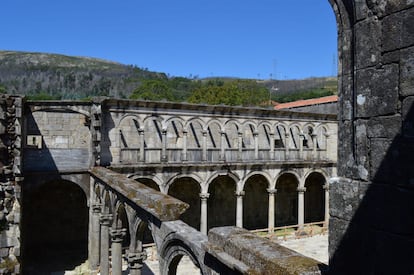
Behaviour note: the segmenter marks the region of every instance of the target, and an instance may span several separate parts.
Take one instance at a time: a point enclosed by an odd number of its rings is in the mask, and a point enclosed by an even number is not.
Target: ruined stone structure
[[[105,99],[92,102],[26,102],[21,98],[4,96],[8,124],[12,125],[5,131],[10,148],[4,155],[5,192],[12,194],[7,204],[10,214],[6,220],[7,230],[2,233],[7,239],[4,256],[13,254],[21,260],[24,273],[48,272],[71,268],[89,258],[92,270],[100,270],[101,274],[119,274],[122,256],[128,261],[131,274],[139,274],[144,259],[143,241],[152,239],[156,243],[163,275],[176,269],[182,255],[188,255],[204,274],[227,272],[243,273],[262,269],[251,262],[240,259],[220,245],[220,234],[227,234],[229,238],[254,240],[259,248],[266,243],[247,233],[228,226],[251,229],[268,228],[271,232],[275,226],[291,224],[302,226],[306,222],[327,221],[329,196],[327,180],[336,174],[337,125],[334,116],[328,115],[295,113],[261,109]],[[304,258],[302,270],[320,270],[317,262]],[[292,259],[277,266],[283,270],[295,269]],[[276,250],[271,254],[255,253],[267,261],[281,252]],[[292,251],[280,248],[285,253],[286,259],[301,257]],[[208,240],[207,231],[214,227],[223,227],[210,234]]]
[[[174,120],[171,109],[180,109],[180,105],[145,105],[116,101],[88,103],[25,103],[19,98],[3,96],[1,100],[2,173],[1,178],[2,257],[9,255],[8,264],[20,272],[15,256],[29,252],[28,247],[35,248],[39,241],[57,240],[47,220],[37,219],[36,213],[49,210],[52,216],[64,218],[52,226],[61,229],[66,242],[60,245],[52,242],[49,248],[78,250],[106,275],[109,268],[109,234],[112,239],[112,266],[114,274],[119,274],[119,261],[124,241],[129,244],[128,259],[132,273],[137,274],[144,258],[141,249],[144,229],[149,226],[161,256],[160,264],[164,274],[173,273],[181,256],[186,253],[206,274],[220,272],[274,274],[317,272],[316,265],[293,254],[256,239],[241,229],[224,227],[211,230],[208,236],[183,223],[176,220],[188,205],[145,186],[159,187],[165,193],[173,189],[174,174],[197,175],[189,181],[199,183],[201,196],[200,213],[210,212],[205,200],[214,193],[208,188],[215,178],[227,177],[220,186],[233,186],[238,195],[248,194],[244,187],[250,175],[268,180],[269,198],[274,198],[272,187],[277,189],[277,175],[270,172],[285,169],[299,182],[297,199],[299,216],[306,171],[291,165],[310,162],[322,164],[329,155],[319,154],[313,131],[299,134],[299,146],[282,154],[277,149],[280,143],[289,144],[283,138],[277,139],[275,123],[268,124],[275,130],[267,151],[260,148],[260,132],[269,127],[256,121],[277,119],[278,113],[220,107],[194,107]],[[409,274],[414,273],[412,203],[413,123],[412,106],[413,98],[414,4],[413,0],[330,0],[338,22],[339,60],[339,137],[338,176],[330,181],[330,273],[335,274]],[[244,225],[242,201],[240,196],[233,205],[238,225]],[[208,124],[208,119],[195,120],[192,128],[189,123],[198,111],[205,118],[214,115],[219,118],[216,126]],[[86,223],[76,223],[77,230],[65,229],[73,220],[86,216]],[[42,250],[33,249],[29,260],[53,255],[41,255]],[[283,114],[283,120],[309,119],[304,116]],[[233,127],[224,121],[229,114],[237,117]],[[142,107],[146,114],[128,116],[129,112],[136,113]],[[63,120],[67,120],[65,128],[53,129]],[[130,140],[132,131],[138,131],[139,139]],[[87,238],[91,246],[89,250],[81,246]],[[199,227],[205,232],[206,224],[203,217]],[[147,130],[159,138],[147,139]],[[249,133],[252,137],[243,145],[243,137]],[[191,137],[193,129],[200,134],[197,139]],[[226,134],[226,124],[236,129]],[[161,171],[167,178],[157,179]],[[188,163],[185,170],[179,162]],[[111,166],[112,171],[98,166]],[[308,129],[299,122],[299,129]],[[38,125],[26,125],[29,120]],[[247,133],[241,129],[247,124]],[[53,209],[71,209],[58,212]],[[272,226],[272,216],[267,222]],[[42,235],[51,237],[41,240]]]
[[[330,248],[330,269],[333,274],[410,274],[414,273],[413,250],[413,237],[414,229],[412,218],[414,212],[412,200],[414,196],[412,187],[413,179],[413,113],[412,106],[414,91],[414,0],[359,0],[349,1],[331,0],[338,20],[339,47],[339,138],[338,177],[332,180],[330,186],[331,193]]]

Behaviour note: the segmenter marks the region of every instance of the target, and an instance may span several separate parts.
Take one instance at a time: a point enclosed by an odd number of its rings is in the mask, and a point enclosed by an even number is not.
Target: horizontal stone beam
[[[294,274],[322,274],[327,268],[327,266],[313,259],[304,256],[294,251],[269,240],[258,236],[244,229],[230,226],[226,227],[220,227],[211,229],[208,234],[208,243],[204,244],[204,250],[231,269],[244,274],[270,274],[274,275],[281,274],[287,275]]]
[[[186,211],[189,207],[189,205],[175,198],[157,191],[123,175],[106,168],[100,167],[94,167],[90,170],[90,174],[101,181],[115,191],[123,196],[131,202],[157,218],[161,221],[170,221],[179,219],[180,215]]]

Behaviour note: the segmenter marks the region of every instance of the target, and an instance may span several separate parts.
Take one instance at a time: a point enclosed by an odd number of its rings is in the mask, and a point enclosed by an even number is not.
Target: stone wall
[[[20,207],[21,204],[20,197],[21,190],[20,183],[23,179],[21,176],[21,136],[22,108],[23,102],[21,98],[4,95],[0,96],[0,193],[0,274],[11,273],[20,273],[20,267],[19,261],[20,255],[20,218],[21,214]]]
[[[331,181],[330,214],[330,270],[335,274],[410,274],[414,272],[414,242],[414,223],[412,217],[414,213],[413,165],[414,161],[413,109],[412,105],[414,98],[414,2],[398,0],[380,1],[370,1],[331,1],[337,15],[339,30],[339,87],[340,91],[338,176]]]

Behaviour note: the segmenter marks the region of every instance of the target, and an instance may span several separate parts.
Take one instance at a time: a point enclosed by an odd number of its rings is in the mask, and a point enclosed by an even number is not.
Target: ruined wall
[[[89,112],[83,111],[73,102],[69,108],[63,104],[57,104],[55,106],[48,104],[39,108],[36,104],[28,105],[25,111],[25,138],[23,141],[23,145],[25,153],[24,164],[25,171],[39,171],[86,170],[91,164],[91,149],[91,136]],[[90,109],[87,105],[82,109]]]
[[[339,178],[331,180],[330,213],[330,268],[333,274],[409,274],[414,273],[414,242],[414,224],[413,220],[414,210],[413,170],[414,156],[414,110],[412,106],[414,99],[414,2],[409,0],[370,1],[331,1],[336,12],[339,29],[339,47],[340,61],[339,68],[340,110],[338,172]]]
[[[22,107],[23,103],[23,99],[5,95],[0,96],[0,273],[20,273],[20,267],[19,261],[20,255],[20,207],[21,203],[20,198],[21,189],[20,184],[23,179],[21,176],[21,136],[22,114]]]

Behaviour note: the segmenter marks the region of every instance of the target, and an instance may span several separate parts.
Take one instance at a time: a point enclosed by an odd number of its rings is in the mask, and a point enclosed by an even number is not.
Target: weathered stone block
[[[395,137],[402,132],[402,120],[401,115],[393,115],[395,116],[377,117],[369,118],[367,132],[368,137],[373,138],[387,138],[391,139]]]
[[[335,178],[330,180],[330,199],[329,203],[330,207],[330,213],[331,217],[335,217],[339,219],[344,220],[350,221],[354,215],[359,206],[360,201],[359,194],[359,182],[343,178]]]
[[[356,105],[357,113],[357,117],[369,117],[394,114],[397,112],[398,104],[398,71],[399,73],[398,65],[394,64],[390,65],[386,65],[379,69],[370,68],[357,71],[357,107]]]
[[[411,48],[401,51],[400,66],[400,94],[403,96],[407,96],[414,95],[414,47],[411,47]]]
[[[402,103],[402,114],[403,120],[402,125],[403,123],[402,133],[404,137],[414,137],[414,96],[410,96],[410,97],[405,98]]]
[[[370,18],[360,22],[355,25],[355,31],[364,35],[357,35],[355,43],[356,51],[356,68],[359,69],[374,66],[380,62],[381,52],[381,39],[382,35],[380,22],[374,18]]]

